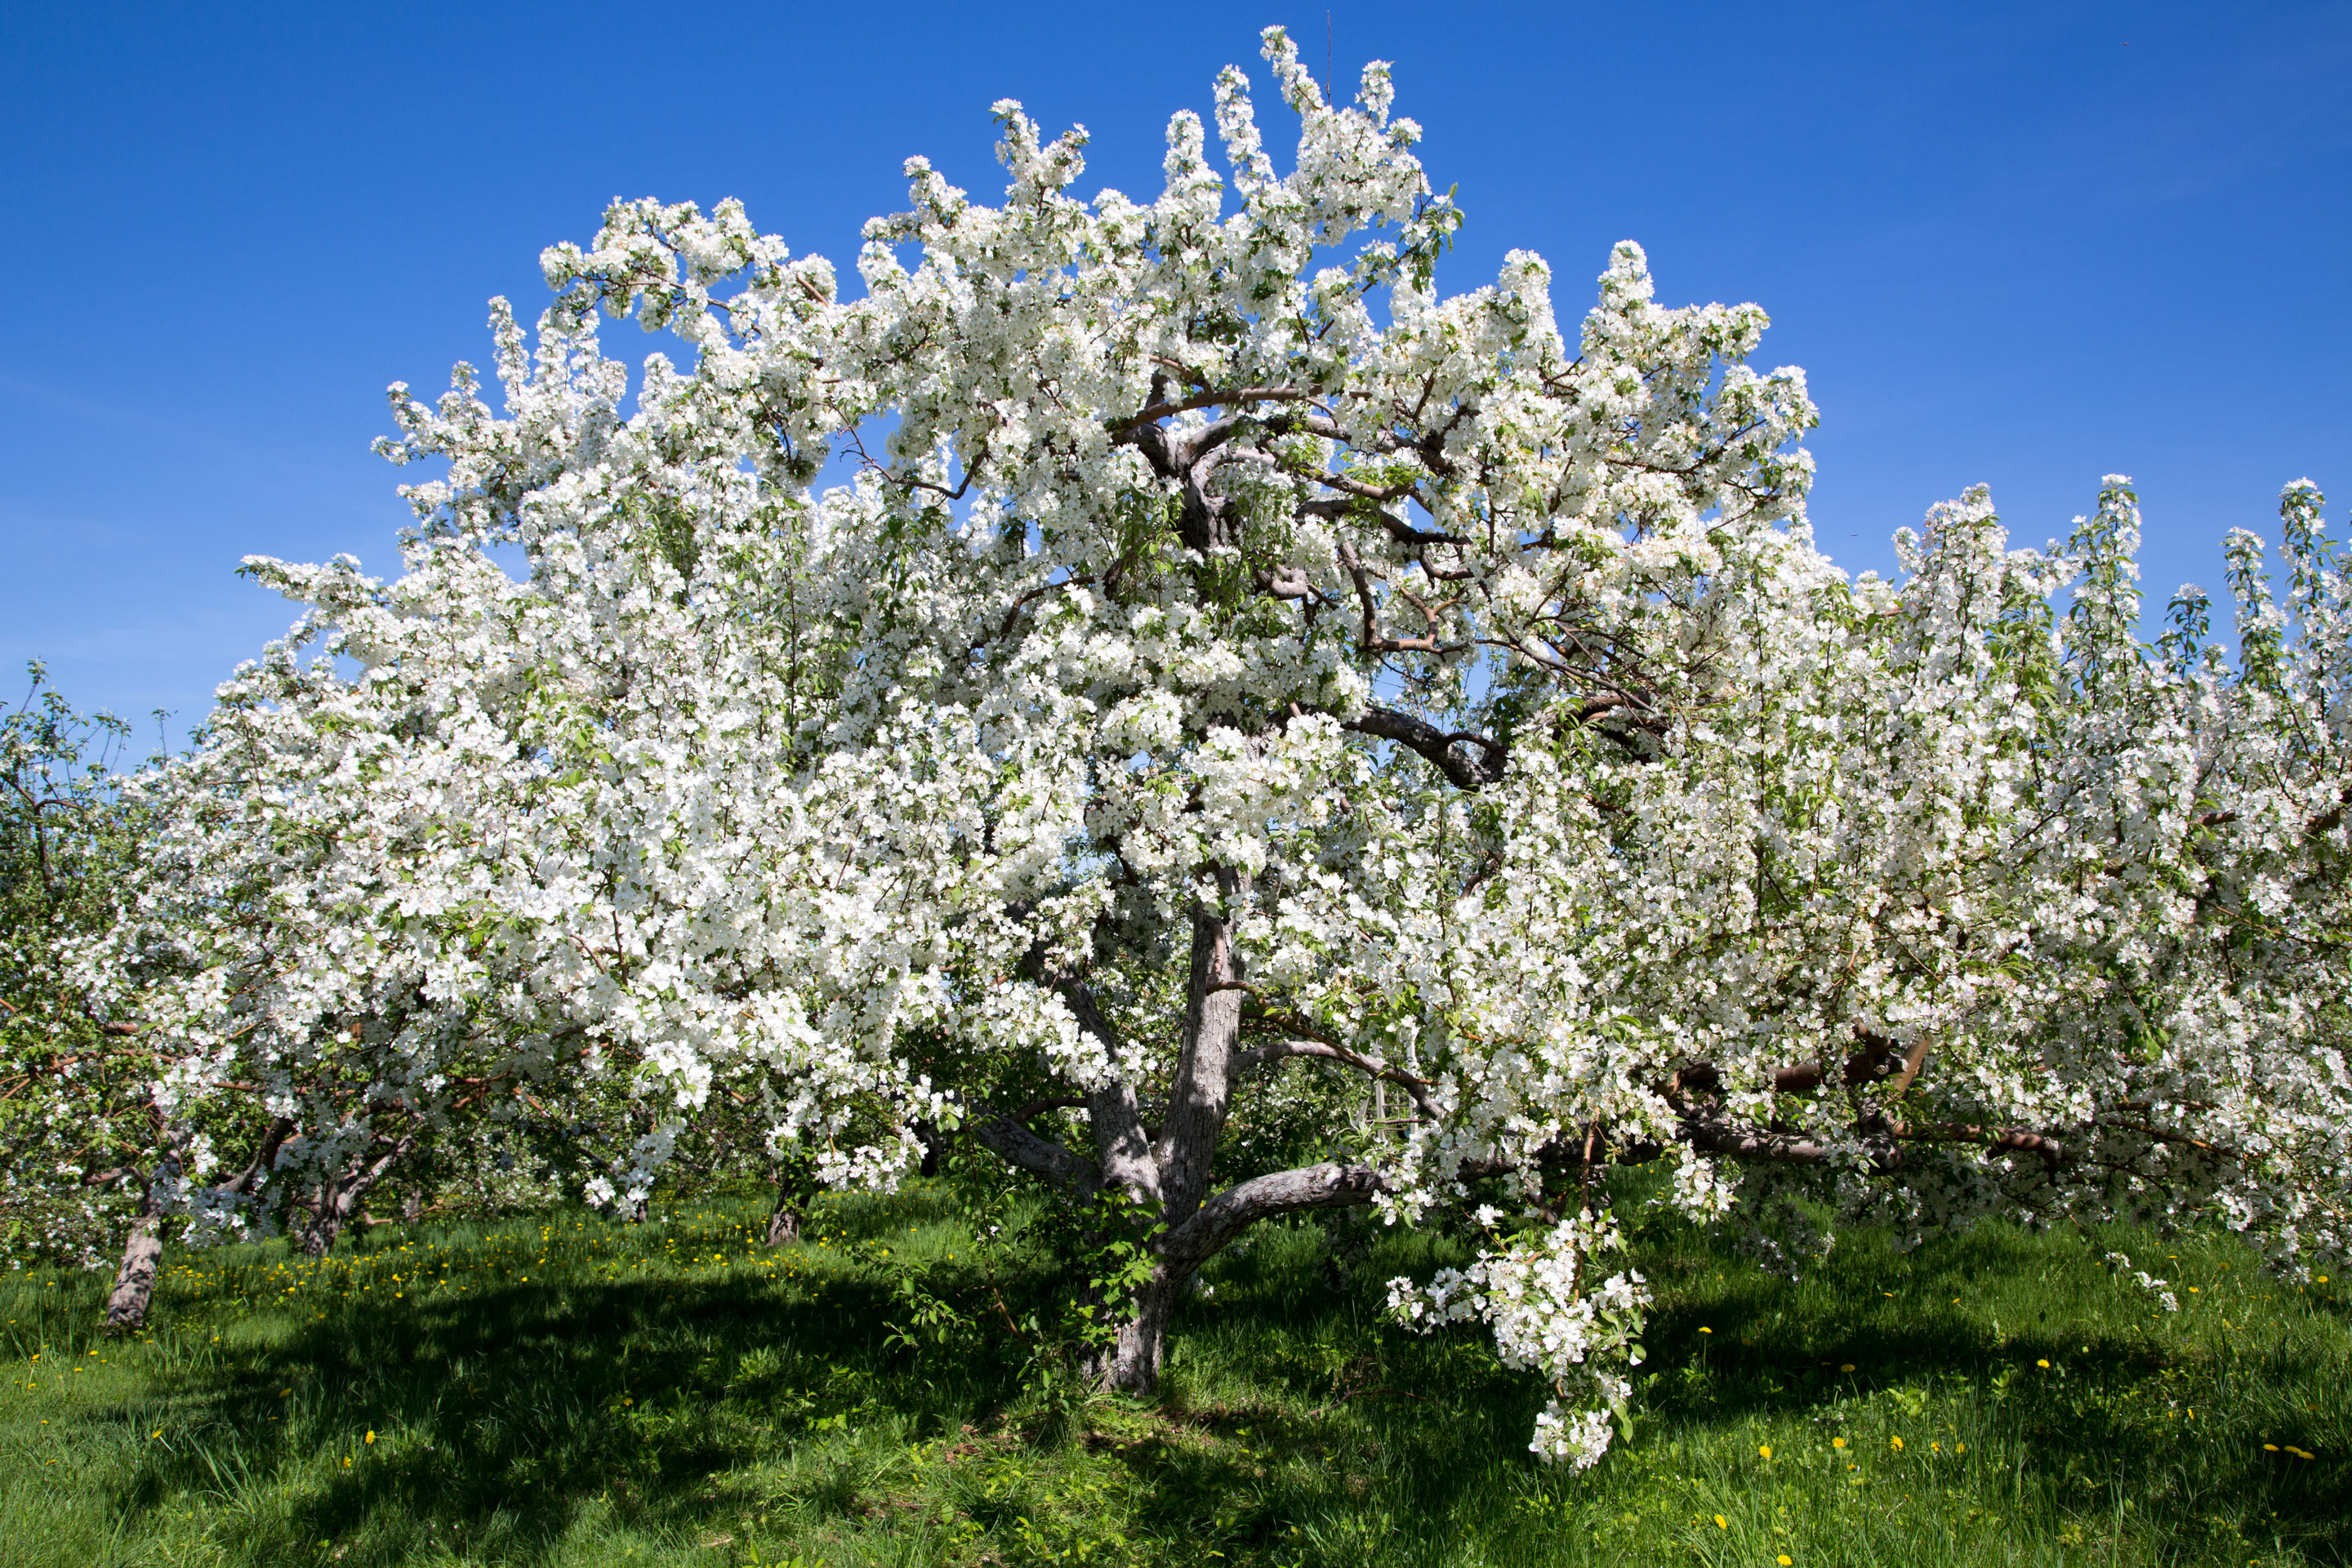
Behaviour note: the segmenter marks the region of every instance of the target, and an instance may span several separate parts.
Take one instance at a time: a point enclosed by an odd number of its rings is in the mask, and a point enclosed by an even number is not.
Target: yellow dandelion
[[[1710,1327],[1701,1326],[1697,1331],[1702,1334],[1711,1334],[1712,1331]]]
[[[1847,1445],[1846,1441],[1843,1436],[1832,1438],[1833,1448],[1840,1449],[1845,1448]]]
[[[1727,1530],[1727,1517],[1719,1513],[1714,1516],[1714,1521],[1719,1529]]]
[[[366,1432],[363,1439],[366,1444],[372,1445],[377,1437],[372,1429]]]
[[[1853,1373],[1856,1369],[1855,1363],[1847,1363],[1841,1365],[1840,1370],[1841,1373]]]
[[[2273,1452],[2276,1452],[2280,1451],[2278,1445],[2268,1443],[2262,1445],[2265,1451]]]
[[[1965,1454],[1967,1446],[1964,1441],[1956,1443],[1955,1454]]]
[[[1890,1446],[1892,1449],[1898,1452],[1903,1450],[1905,1447],[1904,1441],[1899,1436],[1890,1436]]]
[[[1779,1568],[1792,1568],[1793,1560],[1788,1553],[1781,1553],[1775,1559]]]
[[[2052,1363],[2046,1359],[2038,1359],[2036,1363],[2037,1367],[2043,1369],[2049,1369]]]
[[[1758,1452],[1760,1458],[1769,1460],[1772,1456],[1772,1450],[1770,1445],[1759,1445]]]

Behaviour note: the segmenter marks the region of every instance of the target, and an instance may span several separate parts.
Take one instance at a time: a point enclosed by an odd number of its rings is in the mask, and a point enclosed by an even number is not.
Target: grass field
[[[1661,1287],[1634,1439],[1582,1477],[1544,1469],[1524,1452],[1539,1392],[1464,1334],[1419,1339],[1383,1323],[1382,1280],[1433,1266],[1445,1245],[1353,1225],[1270,1230],[1211,1270],[1214,1299],[1187,1303],[1164,1393],[1152,1402],[1075,1398],[1041,1381],[939,1193],[827,1202],[805,1246],[760,1252],[758,1197],[698,1204],[638,1227],[571,1212],[501,1226],[382,1227],[319,1266],[271,1246],[173,1255],[151,1331],[125,1343],[95,1335],[102,1280],[52,1271],[0,1283],[0,1559],[18,1567],[123,1563],[972,1564],[1207,1563],[1372,1568],[1391,1564],[2352,1563],[2352,1322],[2338,1282],[2299,1289],[2266,1279],[2228,1241],[1989,1229],[1901,1258],[1858,1234],[1800,1285],[1761,1275],[1678,1230],[1651,1236],[1635,1260]],[[2117,1246],[2176,1284],[2182,1310],[2170,1315],[2099,1260]],[[994,1285],[1017,1315],[1027,1283],[997,1262]]]

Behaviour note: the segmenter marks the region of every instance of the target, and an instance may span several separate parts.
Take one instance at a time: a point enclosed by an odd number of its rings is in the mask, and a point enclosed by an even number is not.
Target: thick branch
[[[1892,1041],[1874,1035],[1863,1034],[1865,1048],[1847,1056],[1839,1073],[1844,1085],[1853,1088],[1892,1078],[1901,1078],[1905,1089],[1917,1070],[1913,1059]],[[1776,1069],[1771,1075],[1770,1087],[1777,1093],[1801,1094],[1819,1089],[1829,1076],[1826,1063],[1816,1061]],[[1701,1062],[1680,1068],[1668,1082],[1669,1098],[1687,1093],[1705,1094],[1718,1092],[1723,1087],[1722,1072],[1715,1064]],[[1913,1048],[1924,1059],[1924,1041]]]
[[[1097,1168],[1059,1143],[1043,1139],[1010,1117],[995,1117],[975,1122],[971,1129],[973,1137],[1008,1163],[1040,1176],[1056,1188],[1083,1196],[1089,1195],[1102,1184]]]
[[[1502,778],[1507,761],[1507,746],[1469,731],[1446,732],[1415,716],[1384,708],[1372,708],[1343,728],[1397,742],[1435,764],[1457,787],[1472,791]],[[1455,749],[1465,745],[1479,748],[1475,758]]]
[[[1108,428],[1114,437],[1127,436],[1160,420],[1181,413],[1208,407],[1268,402],[1300,402],[1312,400],[1314,394],[1291,387],[1246,387],[1207,390],[1176,402],[1158,401],[1131,416],[1110,422]]]
[[[1209,1198],[1193,1215],[1171,1229],[1162,1239],[1160,1250],[1169,1271],[1180,1277],[1205,1262],[1242,1229],[1259,1220],[1307,1209],[1365,1205],[1384,1189],[1384,1179],[1373,1166],[1328,1162],[1313,1166],[1270,1173],[1240,1184]]]

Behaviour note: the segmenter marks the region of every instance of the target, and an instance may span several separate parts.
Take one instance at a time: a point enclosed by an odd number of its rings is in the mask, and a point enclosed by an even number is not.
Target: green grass
[[[82,1274],[19,1274],[0,1284],[0,1558],[12,1564],[317,1563],[865,1563],[1640,1564],[2284,1564],[2352,1563],[2352,1326],[2338,1286],[2281,1286],[2226,1241],[1982,1230],[1901,1258],[1856,1235],[1801,1285],[1773,1280],[1678,1230],[1653,1235],[1635,1260],[1661,1287],[1634,1439],[1582,1477],[1541,1468],[1524,1452],[1539,1392],[1464,1333],[1421,1339],[1383,1323],[1381,1281],[1442,1261],[1447,1245],[1352,1224],[1271,1230],[1212,1270],[1215,1299],[1188,1303],[1160,1398],[1043,1403],[940,1194],[827,1202],[810,1246],[760,1253],[757,1198],[705,1203],[644,1227],[571,1213],[509,1226],[383,1228],[324,1266],[289,1258],[281,1246],[173,1254],[151,1332],[122,1343],[95,1333],[104,1281]],[[2098,1262],[2116,1245],[2185,1289],[2172,1316]],[[894,1286],[919,1276],[969,1323],[927,1336]],[[1034,1281],[1000,1280],[1016,1314]]]

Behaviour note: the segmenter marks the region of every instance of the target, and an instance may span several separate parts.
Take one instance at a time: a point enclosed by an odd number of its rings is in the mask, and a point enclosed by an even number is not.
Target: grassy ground
[[[1275,1229],[1213,1269],[1214,1299],[1188,1303],[1161,1398],[1068,1402],[1038,1384],[938,1194],[828,1203],[807,1246],[761,1253],[757,1198],[698,1205],[642,1227],[573,1214],[495,1227],[383,1228],[322,1266],[272,1247],[174,1255],[151,1332],[123,1343],[94,1334],[102,1281],[47,1272],[0,1282],[0,1556],[14,1565],[213,1563],[883,1564],[959,1563],[1544,1564],[2352,1563],[2352,1319],[2337,1283],[2301,1289],[2264,1279],[2227,1242],[1985,1231],[1900,1258],[1859,1236],[1799,1286],[1764,1277],[1678,1232],[1652,1237],[1637,1261],[1662,1287],[1635,1439],[1583,1477],[1544,1469],[1524,1453],[1538,1391],[1496,1366],[1473,1335],[1418,1339],[1382,1323],[1381,1281],[1437,1262],[1429,1242],[1357,1227]],[[2098,1260],[2118,1244],[2181,1288],[2182,1310],[2167,1315]],[[1024,1282],[997,1279],[1016,1316]]]

